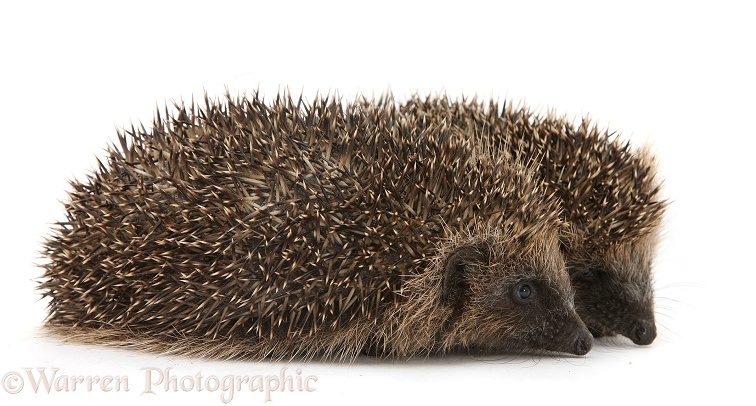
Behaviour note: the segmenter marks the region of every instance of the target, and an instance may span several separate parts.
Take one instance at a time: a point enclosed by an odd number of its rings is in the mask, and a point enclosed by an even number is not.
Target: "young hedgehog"
[[[536,163],[537,176],[560,200],[564,209],[564,218],[570,225],[561,236],[562,249],[575,293],[576,309],[594,336],[625,335],[638,345],[651,344],[656,337],[651,271],[661,220],[666,204],[662,197],[653,159],[647,150],[636,151],[606,132],[601,132],[586,119],[578,125],[550,114],[546,117],[539,117],[523,107],[514,109],[510,104],[500,108],[497,103],[457,102],[444,97],[413,97],[402,108],[403,114],[415,117],[421,125],[434,125],[443,122],[462,128],[464,132],[475,135],[476,143],[508,151],[509,158]]]
[[[67,219],[55,228],[44,249],[49,261],[40,288],[50,300],[47,327],[67,338],[92,343],[107,343],[166,353],[225,358],[302,358],[351,359],[362,353],[399,357],[461,350],[496,351],[553,351],[583,355],[589,351],[594,340],[575,311],[570,283],[559,247],[560,206],[520,165],[494,157],[445,124],[423,127],[400,113],[390,98],[345,105],[325,98],[310,104],[284,97],[267,106],[256,96],[215,102],[205,99],[205,107],[179,107],[176,116],[158,114],[151,130],[134,130],[119,134],[120,145],[111,147],[107,158],[85,182],[75,182],[65,207]]]

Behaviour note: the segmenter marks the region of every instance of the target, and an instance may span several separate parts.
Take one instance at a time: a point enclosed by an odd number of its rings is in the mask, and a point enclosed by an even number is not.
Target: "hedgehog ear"
[[[451,306],[457,308],[461,306],[469,285],[467,280],[466,273],[469,272],[470,265],[476,262],[480,262],[481,253],[471,247],[466,247],[456,251],[447,258],[442,281],[441,292],[441,300],[442,304]]]

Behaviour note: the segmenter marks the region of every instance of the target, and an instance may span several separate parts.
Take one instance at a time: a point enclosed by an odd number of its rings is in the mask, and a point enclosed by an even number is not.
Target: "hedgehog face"
[[[570,274],[575,293],[575,302],[578,313],[595,337],[605,336],[623,335],[631,339],[635,344],[644,345],[652,344],[656,336],[656,331],[653,306],[653,292],[651,280],[651,268],[649,251],[645,249],[648,245],[641,242],[620,244],[607,250],[601,259],[589,265],[582,264],[568,267],[572,270]]]
[[[504,322],[509,322],[509,326],[496,332],[491,330],[489,337],[482,337],[485,342],[492,343],[494,347],[507,348],[519,348],[525,350],[548,350],[583,355],[591,349],[594,340],[575,311],[569,289],[563,290],[558,282],[541,277],[521,280],[499,279],[499,284],[493,284],[497,288],[479,292],[478,298],[469,310],[481,324],[492,318]]]
[[[453,323],[450,333],[458,343],[464,346],[494,350],[512,349],[526,351],[540,351],[545,350],[584,355],[592,348],[593,338],[575,311],[572,293],[567,275],[558,267],[514,257],[504,261],[500,258],[493,258],[486,248],[478,247],[459,251],[450,257],[444,276],[444,298],[453,309]]]

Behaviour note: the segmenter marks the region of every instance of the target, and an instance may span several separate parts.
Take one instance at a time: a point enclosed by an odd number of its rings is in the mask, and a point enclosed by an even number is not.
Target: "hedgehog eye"
[[[523,303],[531,300],[534,294],[534,290],[531,284],[527,282],[521,282],[515,286],[514,293],[515,298],[518,302]]]
[[[588,269],[579,274],[579,277],[584,280],[589,281],[590,281],[594,280],[596,276],[596,272],[594,270]]]

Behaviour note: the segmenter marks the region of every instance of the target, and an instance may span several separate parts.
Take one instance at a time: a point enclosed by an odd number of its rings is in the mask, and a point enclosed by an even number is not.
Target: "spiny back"
[[[603,248],[619,242],[628,242],[646,235],[657,228],[666,205],[662,197],[653,161],[644,151],[636,151],[606,131],[601,131],[586,118],[577,125],[564,117],[558,117],[553,113],[543,116],[536,115],[526,107],[516,107],[511,104],[500,105],[492,100],[486,104],[475,99],[458,101],[443,97],[423,97],[415,96],[402,107],[403,113],[417,116],[420,123],[446,123],[457,126],[476,136],[477,142],[505,153],[509,158],[524,162],[531,162],[539,177],[556,195],[562,203],[566,220],[580,230],[581,236],[580,244],[587,248]]]

